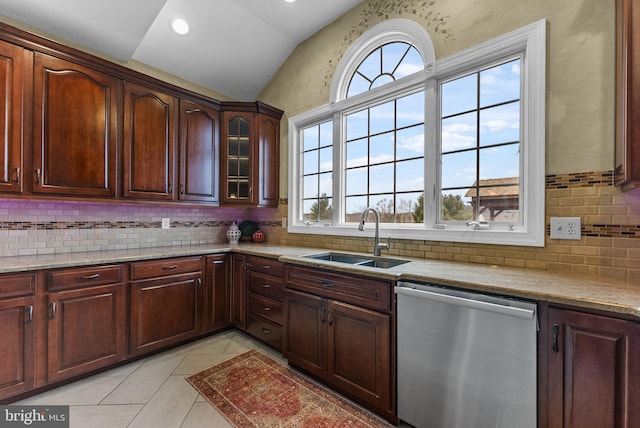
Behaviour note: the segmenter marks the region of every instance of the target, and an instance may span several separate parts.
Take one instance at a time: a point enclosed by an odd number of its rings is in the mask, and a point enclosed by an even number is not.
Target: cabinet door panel
[[[325,300],[319,297],[292,291],[285,291],[285,300],[284,307],[285,315],[283,349],[283,356],[295,365],[319,377],[324,377],[326,373],[327,328],[326,327],[327,317]]]
[[[212,202],[218,202],[219,182],[219,111],[184,100],[180,102],[180,187],[179,199]]]
[[[23,189],[22,144],[23,79],[26,71],[24,58],[27,52],[20,47],[0,41],[0,181],[0,191],[11,192],[19,192]]]
[[[117,100],[117,78],[52,57],[37,53],[35,57],[34,70],[34,168],[35,180],[33,188],[35,192],[95,196],[115,196]]]
[[[390,411],[391,400],[390,396],[391,384],[390,374],[391,370],[390,351],[390,316],[339,302],[330,301],[328,309],[327,322],[329,327],[328,334],[328,380],[348,394],[362,399],[383,411]]]
[[[130,197],[150,199],[173,199],[175,147],[175,98],[161,92],[125,82],[124,105],[124,128],[125,148],[124,153],[125,169],[124,192],[125,197]]]
[[[200,279],[200,275],[184,275],[180,276],[131,283],[131,324],[130,335],[131,345],[130,350],[132,354],[139,354],[184,340],[196,336],[200,330],[198,300],[199,302],[198,291]]]
[[[257,184],[259,188],[258,205],[268,207],[277,207],[279,200],[279,141],[280,135],[279,124],[279,120],[265,115],[259,114],[259,141],[258,148],[259,176]]]
[[[0,397],[1,398],[27,390],[33,386],[34,372],[34,331],[32,318],[33,314],[33,298],[23,298],[0,301],[0,330],[2,334],[2,346],[0,346]]]
[[[227,255],[221,254],[222,255],[209,256],[206,258],[205,289],[205,331],[212,331],[223,328],[228,326],[230,322],[229,317],[229,305],[228,268]]]
[[[640,324],[618,319],[566,310],[553,309],[549,310],[549,326],[557,334],[550,334],[549,355],[549,407],[550,427],[633,427],[640,426],[640,412],[636,404],[640,396],[640,363],[637,357],[640,353]]]
[[[49,294],[48,299],[49,310],[48,333],[48,380],[52,381],[79,374],[120,361],[125,355],[124,329],[125,323],[125,309],[123,285],[107,286]]]
[[[230,303],[230,316],[232,325],[243,330],[247,329],[247,282],[246,265],[247,265],[246,256],[239,254],[231,254],[231,280]]]

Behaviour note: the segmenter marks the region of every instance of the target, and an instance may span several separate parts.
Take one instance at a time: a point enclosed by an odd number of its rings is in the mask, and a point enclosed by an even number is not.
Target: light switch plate
[[[161,225],[162,229],[169,229],[170,227],[170,218],[162,218],[162,222]]]
[[[550,235],[551,239],[580,240],[581,240],[581,217],[551,217],[550,222]]]

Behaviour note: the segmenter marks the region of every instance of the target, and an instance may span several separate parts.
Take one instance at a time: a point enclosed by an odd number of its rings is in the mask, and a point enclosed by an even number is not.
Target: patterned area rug
[[[393,427],[376,416],[354,405],[334,393],[304,377],[287,367],[254,350],[250,351],[215,365],[186,379],[236,427],[324,427],[328,428],[347,427],[352,428]]]

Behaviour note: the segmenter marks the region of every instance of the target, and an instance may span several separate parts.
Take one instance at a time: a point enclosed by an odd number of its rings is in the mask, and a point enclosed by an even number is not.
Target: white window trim
[[[425,53],[421,51],[425,44],[418,31],[409,37],[405,25],[415,31],[417,26],[424,32],[421,26],[409,20],[395,20],[385,21],[367,32],[356,41],[339,64],[331,90],[331,103],[289,118],[289,233],[295,233],[366,237],[373,236],[372,227],[361,233],[353,223],[340,223],[343,207],[341,202],[336,208],[335,201],[342,201],[344,191],[340,187],[344,182],[342,163],[344,157],[339,150],[334,150],[333,181],[333,222],[304,224],[301,220],[301,146],[300,129],[334,118],[334,142],[340,140],[341,113],[369,103],[372,97],[383,98],[421,87],[425,89],[426,105],[425,129],[426,133],[425,170],[432,173],[425,175],[425,215],[428,209],[434,220],[436,205],[433,200],[435,189],[439,189],[436,169],[431,167],[429,153],[439,153],[439,143],[436,138],[439,134],[438,105],[435,95],[438,81],[497,59],[523,52],[521,73],[523,73],[523,112],[522,135],[526,144],[521,145],[525,161],[521,165],[525,186],[519,190],[527,202],[521,213],[527,228],[515,228],[511,231],[498,229],[480,230],[440,229],[434,224],[402,224],[402,228],[392,224],[381,224],[381,235],[399,239],[414,239],[436,241],[544,247],[545,230],[545,116],[546,69],[546,23],[544,19],[435,62],[435,67],[428,67],[429,59],[425,60],[425,70],[351,98],[344,98],[350,77],[360,63],[372,49],[388,41],[405,41],[414,45],[424,57]],[[386,38],[385,31],[391,35]]]

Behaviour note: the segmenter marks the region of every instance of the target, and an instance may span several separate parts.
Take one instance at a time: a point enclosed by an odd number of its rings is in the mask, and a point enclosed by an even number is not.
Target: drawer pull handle
[[[330,325],[334,324],[333,323],[333,309],[330,309],[328,312],[327,319],[327,323]]]
[[[28,313],[27,319],[27,323],[32,323],[33,319],[33,305],[29,305],[27,309],[27,315]]]
[[[36,179],[35,184],[39,185],[41,180],[41,170],[40,168],[36,168],[35,173],[36,171]]]
[[[325,323],[326,319],[326,310],[324,306],[320,307],[320,315],[321,323]]]
[[[51,305],[51,319],[55,319],[56,315],[56,310],[57,306],[56,302],[52,302]]]
[[[321,281],[321,286],[328,288],[333,288],[335,285],[335,283],[331,281],[323,281],[325,280]]]
[[[558,334],[559,336],[559,326],[558,324],[554,324],[552,330],[553,330],[552,345],[552,349],[554,353],[558,353],[559,351]]]
[[[19,168],[15,168],[15,178],[14,183],[17,184],[19,183],[20,179],[20,168],[18,167]]]
[[[269,265],[262,265],[262,268],[266,270],[270,269],[272,267]]]
[[[177,268],[178,266],[174,264],[175,265],[172,265],[162,266],[162,269],[165,270],[172,270]]]
[[[271,334],[271,331],[269,329],[263,328],[262,327],[262,332],[265,334]]]
[[[271,308],[269,307],[263,307],[263,311],[267,312],[271,311]]]
[[[266,284],[262,284],[262,288],[269,288],[272,286],[269,284],[264,283]]]
[[[81,276],[78,278],[81,280],[87,280],[96,279],[100,277],[100,274],[96,273],[91,275]]]

